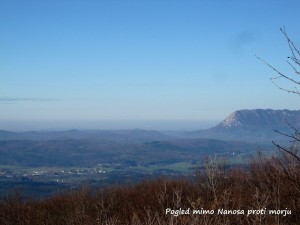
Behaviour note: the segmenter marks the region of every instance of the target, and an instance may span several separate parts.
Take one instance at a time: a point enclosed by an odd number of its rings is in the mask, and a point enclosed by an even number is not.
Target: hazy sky
[[[296,45],[300,46],[299,12],[300,1],[262,0],[193,1],[189,0],[135,0],[47,0],[0,0],[0,121],[79,120],[221,120],[231,112],[240,109],[266,108],[281,109],[299,109],[299,97],[279,91],[268,79],[275,74],[256,58],[256,54],[284,71],[291,72],[286,63],[286,57],[290,55],[286,41],[278,29],[284,26]]]

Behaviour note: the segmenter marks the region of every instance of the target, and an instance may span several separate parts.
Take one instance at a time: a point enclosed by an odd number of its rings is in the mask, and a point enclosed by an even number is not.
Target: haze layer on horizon
[[[125,130],[138,129],[145,130],[168,131],[192,131],[202,129],[206,129],[216,125],[220,121],[211,121],[189,120],[143,120],[135,121],[131,120],[99,121],[78,120],[74,121],[68,120],[64,121],[58,120],[47,120],[43,121],[31,120],[17,120],[19,121],[11,120],[0,120],[0,124],[1,130],[12,131],[16,132],[33,131],[56,131],[77,129],[80,130]]]

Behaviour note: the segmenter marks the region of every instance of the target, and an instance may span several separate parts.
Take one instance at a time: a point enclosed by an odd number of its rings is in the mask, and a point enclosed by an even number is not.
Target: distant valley
[[[13,187],[28,185],[39,187],[46,184],[52,187],[69,187],[75,183],[79,184],[85,180],[92,181],[103,185],[129,179],[136,179],[143,177],[165,175],[170,176],[191,174],[197,167],[201,168],[208,157],[221,162],[225,162],[230,166],[236,166],[246,164],[259,150],[271,155],[273,148],[271,140],[286,142],[283,136],[276,133],[274,129],[289,132],[288,123],[300,127],[300,111],[278,110],[242,110],[234,112],[216,126],[209,129],[190,132],[163,132],[144,130],[83,130],[18,132],[0,131],[0,181],[4,192]]]

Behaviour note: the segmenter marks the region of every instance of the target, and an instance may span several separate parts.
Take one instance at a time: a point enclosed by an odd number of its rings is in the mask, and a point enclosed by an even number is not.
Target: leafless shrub
[[[208,160],[204,171],[200,172],[192,179],[171,179],[163,178],[120,187],[112,187],[106,190],[102,190],[95,194],[91,193],[88,188],[84,188],[80,191],[61,194],[42,200],[23,201],[19,193],[0,202],[0,225],[64,225],[68,224],[79,225],[94,225],[98,224],[113,225],[130,224],[163,225],[172,224],[185,225],[198,224],[202,225],[225,224],[247,224],[251,225],[262,224],[299,224],[300,218],[300,168],[296,159],[288,153],[280,151],[276,156],[266,156],[259,154],[250,164],[248,169],[240,169],[226,170],[213,159]],[[244,210],[246,214],[248,210],[270,209],[275,210],[291,209],[291,215],[284,216],[280,215],[256,214],[251,215],[226,215],[218,214],[218,209],[229,210]],[[177,215],[166,214],[167,207],[174,210],[183,209],[190,209],[190,215]],[[193,210],[214,210],[215,214],[193,214]]]

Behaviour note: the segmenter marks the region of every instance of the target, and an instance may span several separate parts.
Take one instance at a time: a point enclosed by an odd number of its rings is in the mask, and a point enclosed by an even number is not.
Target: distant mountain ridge
[[[90,140],[100,140],[112,142],[133,143],[140,142],[140,143],[148,141],[163,140],[168,140],[169,137],[157,131],[147,130],[131,129],[133,130],[80,130],[72,129],[74,130],[58,131],[36,131],[16,132],[12,132],[8,131],[0,130],[0,141],[3,140],[81,140],[85,139]]]
[[[217,125],[208,129],[189,132],[178,132],[174,134],[169,132],[161,132],[150,130],[142,130],[138,129],[126,130],[78,130],[56,131],[39,131],[17,132],[12,132],[0,130],[0,140],[48,140],[77,139],[102,140],[107,142],[138,143],[153,141],[162,141],[173,140],[179,138],[199,138],[238,141],[242,141],[264,143],[269,143],[273,140],[282,141],[280,140],[286,141],[285,137],[275,132],[274,130],[278,130],[286,133],[291,132],[289,124],[300,130],[300,110],[294,110],[250,109],[243,110],[239,110],[232,113]]]
[[[209,129],[192,132],[190,134],[191,137],[204,138],[209,138],[225,140],[237,140],[241,141],[262,142],[267,143],[273,140],[286,141],[285,137],[275,132],[274,130],[279,130],[283,132],[290,132],[289,124],[296,128],[300,128],[300,110],[289,110],[255,109],[250,110],[239,110],[232,113],[227,117],[223,121],[217,125]]]
[[[290,124],[294,126],[300,126],[300,110],[283,110],[261,109],[255,109],[251,110],[239,110],[232,113],[219,124],[216,128],[222,128],[243,127],[284,127]]]

